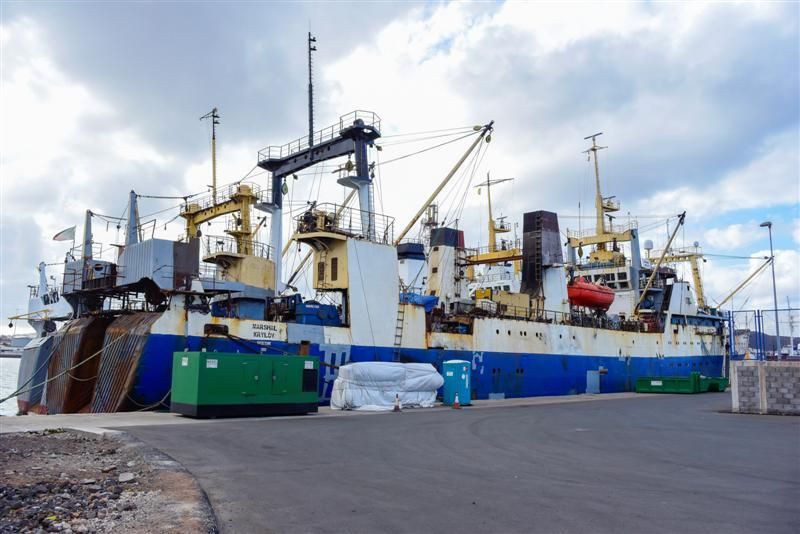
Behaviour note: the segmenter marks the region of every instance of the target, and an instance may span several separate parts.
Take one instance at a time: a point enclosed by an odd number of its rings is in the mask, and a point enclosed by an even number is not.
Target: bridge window
[[[317,277],[319,282],[324,282],[325,276],[325,263],[323,262],[319,262],[318,265],[318,270]]]
[[[335,257],[331,259],[331,280],[335,282],[338,278],[338,259],[339,258]]]

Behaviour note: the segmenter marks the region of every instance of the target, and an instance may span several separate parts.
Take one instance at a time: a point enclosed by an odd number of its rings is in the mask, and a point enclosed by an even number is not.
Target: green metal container
[[[197,417],[216,417],[302,414],[318,411],[318,387],[319,361],[317,357],[293,355],[286,356],[209,352],[174,352],[173,357],[171,403],[171,412]]]
[[[690,376],[656,377],[642,377],[637,379],[636,384],[636,393],[652,393],[693,394],[712,391],[724,391],[728,386],[728,379],[719,377],[701,377],[700,372],[692,372]]]
[[[642,377],[637,379],[636,384],[636,393],[669,393],[692,394],[700,392],[700,373],[692,372],[688,377],[684,376],[662,377]]]
[[[722,377],[704,377],[700,379],[701,381],[701,392],[724,392],[728,388],[729,384],[729,379]]]

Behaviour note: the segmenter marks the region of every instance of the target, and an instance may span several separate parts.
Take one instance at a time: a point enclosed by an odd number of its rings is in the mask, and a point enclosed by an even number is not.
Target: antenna
[[[217,194],[216,181],[216,127],[219,123],[220,116],[216,107],[208,113],[199,118],[200,120],[209,119],[210,117],[212,124],[212,186],[213,203],[216,204],[216,198]]]
[[[308,35],[308,109],[309,127],[308,144],[309,148],[313,146],[314,120],[313,99],[312,53],[317,50],[317,49],[314,43],[316,43],[316,39],[309,30]]]

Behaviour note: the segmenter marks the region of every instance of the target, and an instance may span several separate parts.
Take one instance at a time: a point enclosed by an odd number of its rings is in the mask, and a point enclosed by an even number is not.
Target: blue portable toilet
[[[450,360],[442,363],[442,369],[444,378],[443,393],[443,400],[445,405],[453,405],[457,392],[460,405],[467,405],[471,404],[471,399],[470,362],[462,360]]]

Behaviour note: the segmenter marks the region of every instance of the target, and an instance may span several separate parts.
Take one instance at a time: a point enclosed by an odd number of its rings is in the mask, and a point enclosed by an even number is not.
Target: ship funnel
[[[521,285],[522,292],[534,296],[543,296],[544,270],[549,267],[563,264],[563,256],[557,215],[553,212],[541,211],[524,213],[523,220],[522,276]]]

